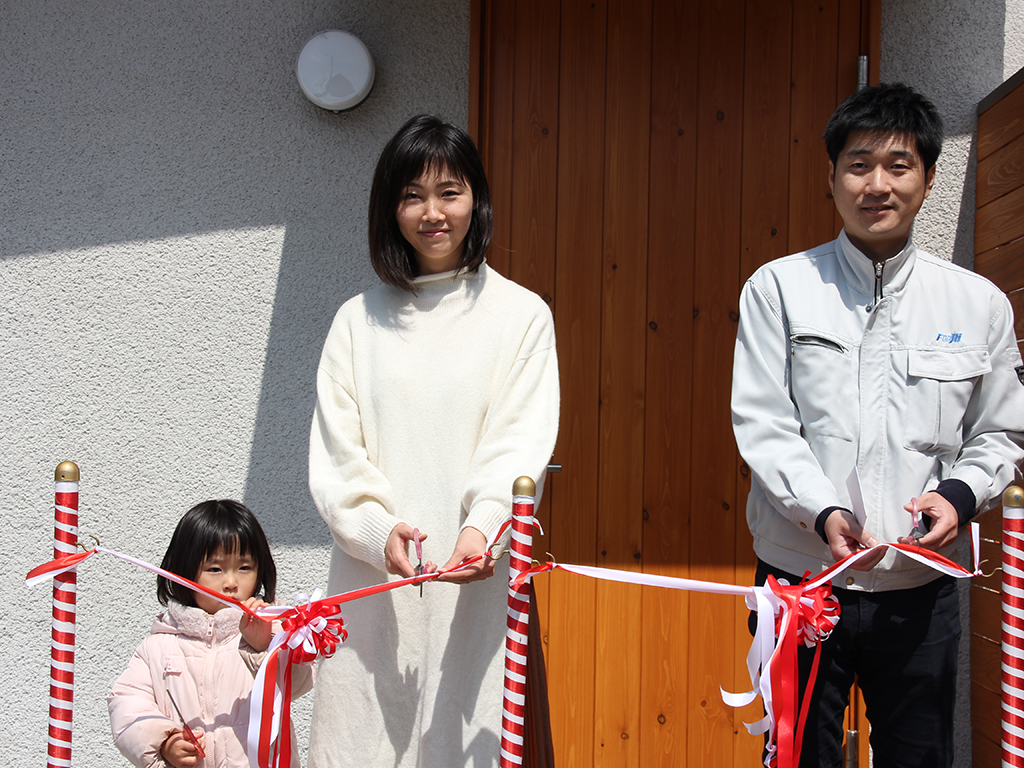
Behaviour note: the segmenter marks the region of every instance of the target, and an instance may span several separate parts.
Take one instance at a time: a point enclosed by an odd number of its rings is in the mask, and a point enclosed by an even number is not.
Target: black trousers
[[[843,768],[843,719],[855,677],[863,693],[869,722],[874,768],[949,768],[953,758],[953,727],[960,630],[958,589],[952,576],[943,576],[919,588],[874,593],[833,588],[841,608],[841,620],[823,645],[820,666],[806,725],[800,763],[801,768]],[[762,585],[769,573],[797,584],[800,578],[758,560],[756,583]],[[800,684],[803,691],[813,658],[814,649],[799,648]],[[749,617],[752,629],[756,626],[756,612]]]

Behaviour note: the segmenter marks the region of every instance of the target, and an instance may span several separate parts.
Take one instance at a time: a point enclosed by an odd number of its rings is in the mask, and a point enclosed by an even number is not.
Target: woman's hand
[[[239,629],[244,640],[252,649],[258,652],[263,652],[268,648],[273,636],[273,629],[270,621],[250,616],[244,612],[239,623]],[[262,599],[251,597],[241,602],[251,610],[268,605]]]
[[[416,575],[415,567],[411,564],[408,555],[408,543],[414,539],[413,533],[414,529],[406,523],[398,523],[390,533],[385,546],[385,556],[386,566],[389,573],[407,578]],[[427,534],[420,532],[420,541],[427,539]],[[427,568],[425,563],[424,572],[432,572]]]
[[[463,584],[488,578],[493,575],[495,561],[486,554],[487,539],[481,531],[471,527],[467,527],[459,534],[454,551],[449,561],[442,566],[441,570],[453,568],[470,558],[480,555],[484,557],[465,569],[455,573],[445,574],[438,577],[437,581],[442,581]]]
[[[160,753],[165,761],[176,768],[194,768],[197,764],[199,759],[197,747],[186,739],[181,730],[175,730],[170,733],[160,748]],[[205,748],[205,737],[203,733],[198,731],[193,731],[198,741]]]

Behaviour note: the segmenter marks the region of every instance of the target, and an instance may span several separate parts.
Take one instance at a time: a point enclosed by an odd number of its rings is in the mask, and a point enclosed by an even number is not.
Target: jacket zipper
[[[884,267],[884,262],[879,262],[875,264],[875,290],[874,305],[877,306],[880,302],[883,296],[883,284],[882,280]]]

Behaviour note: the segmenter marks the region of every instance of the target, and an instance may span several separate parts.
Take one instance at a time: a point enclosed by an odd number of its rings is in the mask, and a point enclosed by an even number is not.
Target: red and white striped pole
[[[72,569],[53,578],[51,649],[51,671],[47,768],[70,768],[71,763],[77,577],[76,570]],[[79,468],[74,462],[60,462],[55,471],[55,501],[54,558],[76,553],[78,538]]]
[[[1024,768],[1024,489],[1012,485],[1003,495],[1002,570],[1002,625],[1001,680],[1002,721],[1001,743],[1003,768]]]
[[[518,574],[531,568],[532,544],[536,485],[530,477],[519,477],[513,485],[513,518],[511,533],[508,609],[505,651],[505,668],[500,767],[505,768],[523,765],[526,700],[528,625],[530,609],[531,587],[529,579],[519,586],[512,586],[511,582]]]

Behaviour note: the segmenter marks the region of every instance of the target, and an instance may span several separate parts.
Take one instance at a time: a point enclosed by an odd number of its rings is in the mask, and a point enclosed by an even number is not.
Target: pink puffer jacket
[[[140,645],[108,695],[108,706],[115,746],[136,766],[143,768],[162,768],[167,765],[159,751],[168,734],[183,727],[168,696],[169,690],[193,732],[204,732],[206,758],[199,761],[197,768],[247,768],[246,741],[249,717],[249,699],[255,672],[264,654],[255,652],[242,641],[239,630],[240,610],[226,607],[214,614],[172,602],[165,613],[155,619],[150,635]],[[312,670],[308,667],[296,667],[293,673],[293,696],[297,697],[312,687]],[[292,766],[299,766],[297,750],[293,740]]]

